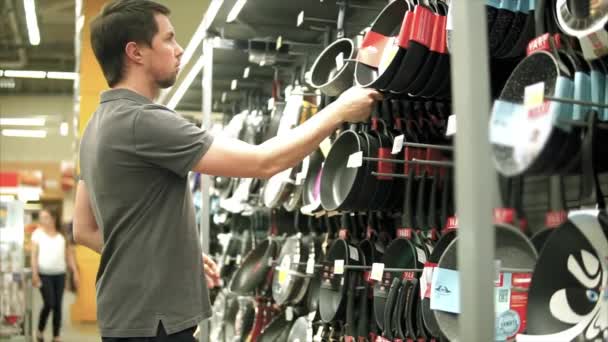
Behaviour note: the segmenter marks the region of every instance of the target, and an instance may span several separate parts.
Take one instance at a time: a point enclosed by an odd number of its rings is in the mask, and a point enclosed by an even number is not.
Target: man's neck
[[[125,80],[118,83],[111,88],[116,89],[127,89],[137,93],[149,99],[153,102],[159,96],[160,90],[158,86],[145,82],[136,82]]]

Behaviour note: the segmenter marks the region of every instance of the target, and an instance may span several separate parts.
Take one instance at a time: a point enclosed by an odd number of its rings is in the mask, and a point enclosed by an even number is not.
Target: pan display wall
[[[555,0],[489,1],[394,1],[309,2],[277,6],[296,28],[260,28],[277,39],[247,37],[239,27],[215,25],[221,37],[213,50],[213,88],[204,96],[225,116],[224,133],[253,144],[284,135],[316,114],[353,85],[378,89],[385,99],[377,102],[367,123],[345,124],[300,163],[266,180],[214,177],[211,182],[209,219],[202,217],[202,227],[213,238],[211,252],[220,266],[223,286],[214,292],[210,341],[608,341],[608,219],[605,208],[608,135],[608,65],[603,37],[607,38],[608,6],[595,2]],[[228,75],[225,63],[236,64],[243,76]],[[224,78],[239,78],[226,89]],[[255,17],[254,2],[246,16]],[[247,58],[235,60],[239,52]]]

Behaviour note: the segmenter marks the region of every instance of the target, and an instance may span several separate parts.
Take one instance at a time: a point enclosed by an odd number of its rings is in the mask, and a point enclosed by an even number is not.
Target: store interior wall
[[[60,136],[59,127],[62,121],[72,123],[73,111],[73,95],[39,95],[35,96],[15,95],[13,96],[0,96],[0,117],[25,117],[44,116],[46,120],[47,138],[32,138],[10,137],[0,136],[0,161],[52,161],[73,160],[73,133],[70,129],[67,136]]]

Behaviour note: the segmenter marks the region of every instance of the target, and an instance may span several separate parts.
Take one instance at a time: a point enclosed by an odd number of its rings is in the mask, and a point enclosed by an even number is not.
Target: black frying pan
[[[512,12],[513,16],[510,29],[506,33],[503,39],[496,48],[495,50],[491,51],[494,57],[501,57],[509,53],[514,49],[516,44],[523,32],[529,19],[528,0],[520,0],[516,1],[511,1],[511,5],[508,10]]]
[[[489,44],[489,50],[491,54],[498,50],[508,33],[511,28],[514,17],[515,19],[515,14],[511,7],[516,2],[512,0],[502,0],[494,2],[498,2],[497,14],[491,29],[490,28],[488,46]]]
[[[270,238],[255,246],[257,247],[244,258],[240,268],[235,273],[230,284],[230,291],[238,294],[245,295],[250,294],[264,282],[271,267],[270,261],[274,259],[279,250],[279,244],[274,239]]]
[[[409,3],[405,1],[400,0],[390,2],[381,12],[376,18],[369,31],[365,36],[357,55],[357,61],[355,69],[355,79],[357,84],[363,87],[369,87],[379,89],[385,89],[395,75],[401,61],[402,54],[387,51],[388,56],[393,58],[385,58],[384,66],[382,72],[380,70],[383,57],[385,50],[391,49],[395,41],[395,37],[399,34],[403,24],[408,22],[405,18],[409,8]]]
[[[400,51],[402,51],[402,57],[399,68],[396,75],[386,88],[396,93],[405,93],[411,90],[416,90],[409,88],[418,75],[424,72],[420,77],[427,79],[433,68],[436,61],[427,59],[431,44],[435,27],[437,17],[429,7],[418,4],[414,7],[413,14],[413,21],[409,37],[407,36],[400,37]],[[425,61],[429,61],[433,63],[430,67],[424,67]]]

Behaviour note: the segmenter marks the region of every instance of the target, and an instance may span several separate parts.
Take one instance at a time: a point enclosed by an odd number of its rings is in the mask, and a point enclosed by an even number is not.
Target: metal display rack
[[[453,108],[460,118],[455,142],[456,194],[457,211],[459,216],[459,234],[462,248],[458,248],[458,266],[460,273],[461,302],[464,303],[460,317],[460,341],[494,341],[494,280],[495,272],[494,251],[494,234],[492,213],[498,194],[497,176],[492,165],[488,135],[488,121],[490,110],[489,67],[487,48],[487,32],[479,28],[486,27],[485,0],[461,0],[450,3],[454,8],[451,58],[453,90]],[[202,52],[206,59],[203,69],[202,90],[203,125],[209,125],[213,102],[213,37],[208,36],[203,42]],[[209,244],[209,199],[210,179],[206,175],[201,183],[203,196],[203,208],[200,228],[203,250],[208,252]],[[200,341],[208,341],[208,336],[201,334]],[[209,331],[205,327],[201,327],[201,331]]]

